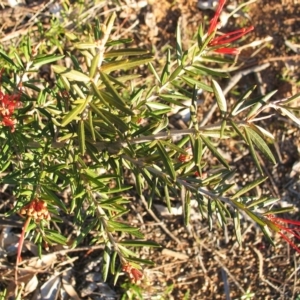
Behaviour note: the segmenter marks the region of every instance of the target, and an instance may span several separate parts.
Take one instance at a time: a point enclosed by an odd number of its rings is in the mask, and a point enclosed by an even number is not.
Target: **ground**
[[[243,223],[243,244],[239,246],[233,234],[233,225],[229,222],[225,230],[215,227],[210,232],[207,221],[195,209],[189,226],[185,228],[181,215],[165,215],[159,206],[154,206],[153,211],[147,211],[142,200],[132,194],[134,201],[127,220],[133,224],[140,227],[147,238],[161,244],[161,249],[141,250],[141,257],[154,260],[156,266],[144,270],[145,277],[139,285],[143,295],[142,299],[161,299],[154,296],[163,295],[167,299],[300,299],[300,255],[278,236],[274,236],[276,248],[272,247],[265,239],[259,228],[248,220]],[[242,93],[250,84],[257,85],[256,94],[264,94],[277,89],[276,99],[285,98],[300,92],[299,78],[300,44],[299,36],[300,28],[300,6],[297,0],[285,0],[279,1],[259,0],[249,2],[245,9],[227,22],[226,30],[252,24],[256,29],[243,44],[244,48],[237,60],[238,69],[231,73],[231,78],[223,80],[221,87],[225,88],[236,74],[252,69],[236,83],[228,97],[229,101],[234,101],[236,93]],[[163,59],[164,52],[169,44],[174,45],[174,35],[178,21],[180,22],[183,35],[183,45],[188,48],[189,42],[200,23],[211,18],[214,13],[211,9],[206,10],[200,9],[196,1],[189,0],[167,1],[145,1],[126,0],[120,1],[123,6],[118,12],[118,25],[124,34],[133,37],[136,45],[154,50],[158,63]],[[284,202],[300,208],[300,192],[299,169],[292,171],[300,157],[300,130],[288,122],[284,128],[279,126],[276,117],[266,120],[276,138],[275,147],[279,162],[275,165],[265,164],[265,169],[270,178],[266,184],[261,188],[263,192],[268,191],[275,197],[279,197]],[[89,274],[97,274],[97,258],[101,250],[94,250],[91,254],[84,251],[69,256],[74,260],[73,268],[75,272],[72,276],[76,292],[83,298],[82,289],[89,282],[80,270],[86,269]],[[11,9],[7,7],[5,14],[0,12],[0,23],[4,24],[0,38],[4,44],[12,42],[16,32],[26,32],[28,25],[25,21],[16,22],[7,17]],[[30,8],[38,16],[44,17],[43,2],[31,1],[18,10]],[[239,177],[243,178],[251,167],[245,155],[240,161],[236,160]],[[57,272],[63,272],[67,277],[67,272],[63,267],[63,258],[59,265],[53,256],[45,277],[54,274],[54,265]],[[212,99],[207,98],[197,114],[200,121],[207,115]],[[225,7],[228,14],[231,7],[237,5],[235,0]],[[9,199],[9,191],[3,190],[3,200]],[[300,221],[299,209],[291,216]],[[99,299],[93,293],[83,299]],[[225,145],[226,149],[230,148],[234,154],[234,145]],[[111,2],[103,10],[113,7]],[[119,286],[115,293],[122,293]],[[258,71],[257,66],[266,66]],[[174,201],[174,206],[180,205]],[[154,204],[162,204],[158,201]]]

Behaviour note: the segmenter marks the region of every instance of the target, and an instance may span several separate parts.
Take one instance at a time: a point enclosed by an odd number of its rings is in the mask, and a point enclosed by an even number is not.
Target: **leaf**
[[[261,177],[249,183],[237,192],[230,198],[232,199],[236,199],[238,198],[242,195],[246,193],[254,188],[266,180],[269,177]]]
[[[228,169],[230,169],[230,168],[227,162],[217,150],[213,145],[211,141],[207,138],[201,134],[201,138],[206,145],[216,158]]]
[[[244,105],[244,104],[247,99],[252,93],[256,87],[255,85],[254,87],[253,87],[247,91],[246,92],[234,105],[230,114],[232,116],[234,116],[238,114],[242,111],[249,107],[250,106]],[[253,103],[252,104],[253,106]]]
[[[185,226],[188,226],[190,222],[191,205],[190,191],[188,190],[187,189],[185,193],[184,206],[184,222]]]
[[[250,137],[248,128],[246,126],[244,129],[245,135],[249,148],[250,152],[255,164],[257,167],[261,175],[263,175],[263,172],[257,157],[256,152],[253,146],[252,141]]]
[[[46,64],[48,64],[56,61],[61,59],[65,57],[66,56],[62,55],[59,56],[51,54],[52,55],[44,55],[35,57],[33,61],[33,66],[36,68],[38,68]]]
[[[127,48],[123,49],[111,50],[104,53],[104,57],[106,58],[110,58],[122,56],[132,56],[149,54],[149,51],[145,49],[133,48]]]
[[[13,67],[18,67],[12,59],[4,52],[2,52],[4,51],[0,49],[0,56],[8,63]]]
[[[107,242],[105,246],[104,252],[103,255],[102,272],[103,280],[106,281],[107,279],[108,274],[110,266],[111,254],[111,246],[109,242]]]
[[[128,241],[122,241],[117,243],[120,244],[124,246],[141,247],[161,247],[161,245],[155,242],[149,241],[130,240],[126,240]]]
[[[260,108],[267,103],[270,98],[278,91],[276,90],[275,90],[262,97],[258,98],[256,101],[256,103],[247,115],[247,120],[248,120],[254,117],[257,113]]]
[[[153,110],[152,112],[156,115],[165,114],[171,111],[171,107],[167,105],[157,102],[148,102],[147,101],[146,106],[152,109]]]
[[[170,61],[171,59],[170,54],[170,50],[168,49],[167,55],[167,59],[160,78],[161,84],[164,85],[167,81],[167,80],[170,75]]]
[[[46,230],[45,231],[46,235],[42,237],[47,241],[52,242],[54,242],[62,245],[66,245],[67,241],[67,238],[62,235],[56,231],[48,229]]]
[[[85,142],[85,135],[84,122],[85,121],[81,120],[79,122],[78,130],[79,146],[80,152],[82,156],[85,154],[86,147]]]
[[[224,78],[228,78],[229,77],[226,73],[211,69],[204,66],[200,64],[193,64],[192,66],[188,66],[187,69],[187,70],[191,70],[194,73],[201,75],[208,76],[208,75],[218,77]]]
[[[101,54],[99,53],[101,52],[98,53],[93,57],[89,71],[89,77],[92,78],[94,77],[99,66],[98,66]]]
[[[208,85],[202,82],[191,77],[185,76],[187,75],[182,75],[181,78],[182,80],[192,87],[196,86],[195,85],[199,88],[201,88],[206,91],[211,92],[213,92],[213,88]]]
[[[202,140],[200,136],[196,136],[194,146],[192,148],[194,161],[196,166],[199,167],[201,162],[201,160],[203,153],[203,145]]]
[[[126,106],[125,102],[117,91],[111,83],[108,76],[105,74],[106,73],[100,72],[101,76],[101,78],[107,89],[110,93],[111,93],[112,97],[105,97],[105,94],[99,92],[99,96],[100,95],[105,98],[105,100],[113,105],[123,112],[129,114],[129,115],[133,115],[134,113]]]
[[[176,33],[176,50],[177,64],[180,65],[181,65],[182,61],[182,50],[181,33],[181,22],[177,22]]]
[[[288,104],[296,100],[300,97],[300,92],[296,94],[285,100],[280,103],[282,104]]]
[[[74,120],[75,120],[77,116],[83,112],[86,107],[88,103],[89,99],[80,99],[82,103],[81,103],[78,105],[64,116],[63,120],[62,118],[61,126],[64,127]]]
[[[224,95],[222,90],[217,81],[213,80],[212,81],[212,85],[213,91],[215,95],[218,106],[221,112],[222,117],[226,117],[225,116],[227,112],[227,103]]]
[[[253,142],[256,147],[271,161],[275,164],[276,162],[276,160],[267,144],[266,143],[256,131],[251,128],[247,128],[248,133],[250,138]],[[255,126],[254,124],[253,126]]]
[[[127,70],[136,67],[143,65],[141,64],[146,64],[152,61],[153,59],[152,57],[149,57],[145,58],[133,58],[116,61],[101,65],[101,71],[107,73],[118,70]]]
[[[234,211],[233,219],[234,225],[235,234],[237,239],[238,244],[241,245],[242,245],[241,226],[240,228],[240,215],[238,209],[235,208]]]
[[[44,199],[48,199],[52,201],[66,213],[68,211],[64,203],[54,192],[49,189],[44,185],[42,187],[42,191],[49,197],[44,197]]]
[[[157,149],[159,153],[165,167],[166,171],[170,177],[174,180],[176,180],[176,175],[175,170],[173,164],[173,163],[170,158],[168,153],[166,151],[161,142],[162,141],[158,141],[157,144]]]
[[[183,69],[182,65],[179,65],[171,74],[169,78],[169,81],[173,81],[174,80],[178,77],[181,72],[183,73]]]
[[[159,83],[160,84],[161,84],[161,80],[159,76],[151,62],[149,62],[148,65],[149,68],[153,75],[154,75],[156,79]]]
[[[82,82],[88,82],[90,81],[90,77],[76,70],[72,70],[68,68],[63,67],[58,65],[52,65],[51,67],[55,73],[56,73],[62,76],[62,77],[66,77],[67,79]]]
[[[279,108],[281,112],[289,118],[299,126],[300,126],[300,118],[298,118],[287,109],[285,107],[281,106]]]
[[[171,203],[169,193],[169,188],[167,184],[165,182],[164,187],[164,198],[166,202],[169,214],[170,212],[171,214]]]

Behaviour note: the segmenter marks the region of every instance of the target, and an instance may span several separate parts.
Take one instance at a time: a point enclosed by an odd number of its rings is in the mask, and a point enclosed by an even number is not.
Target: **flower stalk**
[[[21,253],[23,246],[26,232],[31,220],[33,219],[34,221],[38,223],[43,220],[45,220],[49,221],[51,218],[49,212],[47,208],[47,203],[41,200],[35,199],[34,199],[27,205],[21,209],[20,214],[22,215],[26,215],[27,217],[23,227],[18,246],[16,264],[18,265],[21,261]]]

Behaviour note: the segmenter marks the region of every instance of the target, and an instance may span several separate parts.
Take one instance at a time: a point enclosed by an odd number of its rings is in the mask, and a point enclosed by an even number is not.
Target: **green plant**
[[[229,45],[252,30],[253,26],[215,37],[218,18],[225,1],[221,1],[215,16],[211,21],[207,33],[201,25],[194,44],[188,50],[182,49],[180,30],[177,30],[176,50],[168,49],[163,70],[156,70],[151,53],[144,49],[130,48],[130,39],[114,38],[115,13],[102,23],[98,19],[83,29],[84,35],[74,31],[62,30],[65,49],[55,40],[44,40],[34,49],[30,37],[25,36],[19,48],[0,51],[0,59],[3,67],[0,116],[2,124],[0,157],[1,183],[13,185],[17,204],[8,214],[19,213],[28,217],[22,233],[22,239],[27,234],[38,245],[40,253],[44,244],[70,244],[75,248],[93,231],[92,243],[104,245],[102,274],[105,280],[110,272],[117,279],[122,271],[127,273],[132,281],[136,282],[142,277],[141,264],[152,265],[151,261],[139,258],[132,248],[141,247],[159,247],[156,243],[143,240],[143,235],[139,229],[126,223],[122,217],[128,213],[128,205],[132,200],[127,193],[146,199],[149,207],[156,196],[162,199],[171,211],[171,197],[182,195],[185,225],[190,223],[190,200],[196,199],[201,212],[208,220],[211,228],[216,221],[222,227],[232,218],[237,239],[241,243],[241,214],[245,214],[258,224],[272,244],[268,229],[278,232],[299,252],[299,247],[284,234],[292,234],[299,239],[297,232],[283,225],[284,219],[275,218],[273,214],[293,209],[266,209],[277,200],[268,195],[256,196],[252,193],[253,189],[267,180],[258,157],[259,152],[272,163],[277,162],[269,145],[275,137],[259,124],[262,120],[271,116],[271,109],[286,116],[299,125],[298,109],[290,105],[299,95],[286,99],[271,101],[275,91],[262,97],[250,97],[255,89],[251,88],[232,105],[228,103],[217,80],[226,75],[216,66],[232,62],[217,53],[237,55],[238,49]],[[218,149],[227,138],[238,142],[249,151],[256,168],[253,181],[241,187],[231,180],[236,172]],[[214,95],[218,109],[218,118],[206,125],[201,125],[197,119],[197,98],[199,89]],[[168,115],[174,106],[191,109],[189,128],[180,130],[170,129]],[[78,235],[68,239],[55,229],[55,223],[59,223],[67,215],[78,228]],[[50,64],[55,76],[53,82],[31,80],[31,74],[37,73],[40,67]],[[67,189],[70,194],[69,201],[64,201],[60,194]],[[144,79],[143,74],[147,66],[153,77]],[[134,191],[127,174],[128,170],[134,181]],[[53,54],[48,54],[54,45],[59,50]],[[215,160],[211,163],[206,162],[209,155]],[[17,262],[20,261],[21,244]],[[72,62],[67,67],[65,61]]]

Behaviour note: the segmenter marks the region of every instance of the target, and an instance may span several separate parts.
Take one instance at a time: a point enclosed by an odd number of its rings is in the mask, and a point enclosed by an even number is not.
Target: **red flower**
[[[143,276],[143,273],[139,270],[133,267],[130,263],[127,263],[122,266],[122,271],[126,272],[129,276],[129,277],[132,282],[136,282],[140,280]]]
[[[266,215],[267,219],[273,223],[271,224],[276,226],[274,227],[277,227],[279,235],[287,242],[289,243],[291,247],[295,249],[299,254],[300,252],[300,248],[286,235],[289,234],[293,236],[300,241],[300,221],[297,221],[280,218],[273,216],[275,215],[270,214]],[[294,225],[292,229],[288,226],[289,224]]]
[[[182,152],[179,156],[178,159],[180,162],[186,162],[190,161],[193,157],[191,147],[187,147],[185,150],[187,153],[183,154]]]
[[[16,120],[12,118],[12,116],[16,108],[19,108],[21,105],[20,99],[21,95],[21,92],[12,95],[3,93],[0,89],[0,116],[1,120],[0,123],[1,123],[5,126],[11,127],[11,132],[15,131]],[[0,78],[1,80],[2,73],[1,71]]]
[[[28,215],[26,216],[31,217],[37,222],[43,219],[46,220],[50,220],[51,218],[47,207],[47,203],[46,203],[43,201],[38,199],[34,199],[27,205],[21,209],[20,213],[23,215]]]
[[[214,38],[214,39],[209,42],[209,46],[214,46],[227,44],[240,38],[249,32],[255,29],[254,28],[253,26],[249,26],[251,27],[239,29],[222,35]]]
[[[212,20],[210,22],[210,26],[208,30],[208,35],[212,34],[216,29],[218,24],[218,20],[224,5],[226,1],[227,0],[219,0],[219,3],[214,16]]]
[[[225,45],[230,43],[241,38],[243,36],[254,29],[254,26],[249,26],[251,27],[239,29],[228,33],[222,34],[221,36],[215,37],[208,43],[208,46],[212,46],[212,47],[216,46]],[[210,35],[214,32],[216,31],[218,24],[218,20],[220,16],[222,10],[224,6],[226,0],[219,0],[219,3],[216,11],[214,16],[210,22],[210,25],[208,31],[208,35]],[[230,54],[235,55],[239,53],[238,49],[234,48],[230,48],[224,47],[222,48],[218,48],[213,50],[214,52],[226,54]]]

